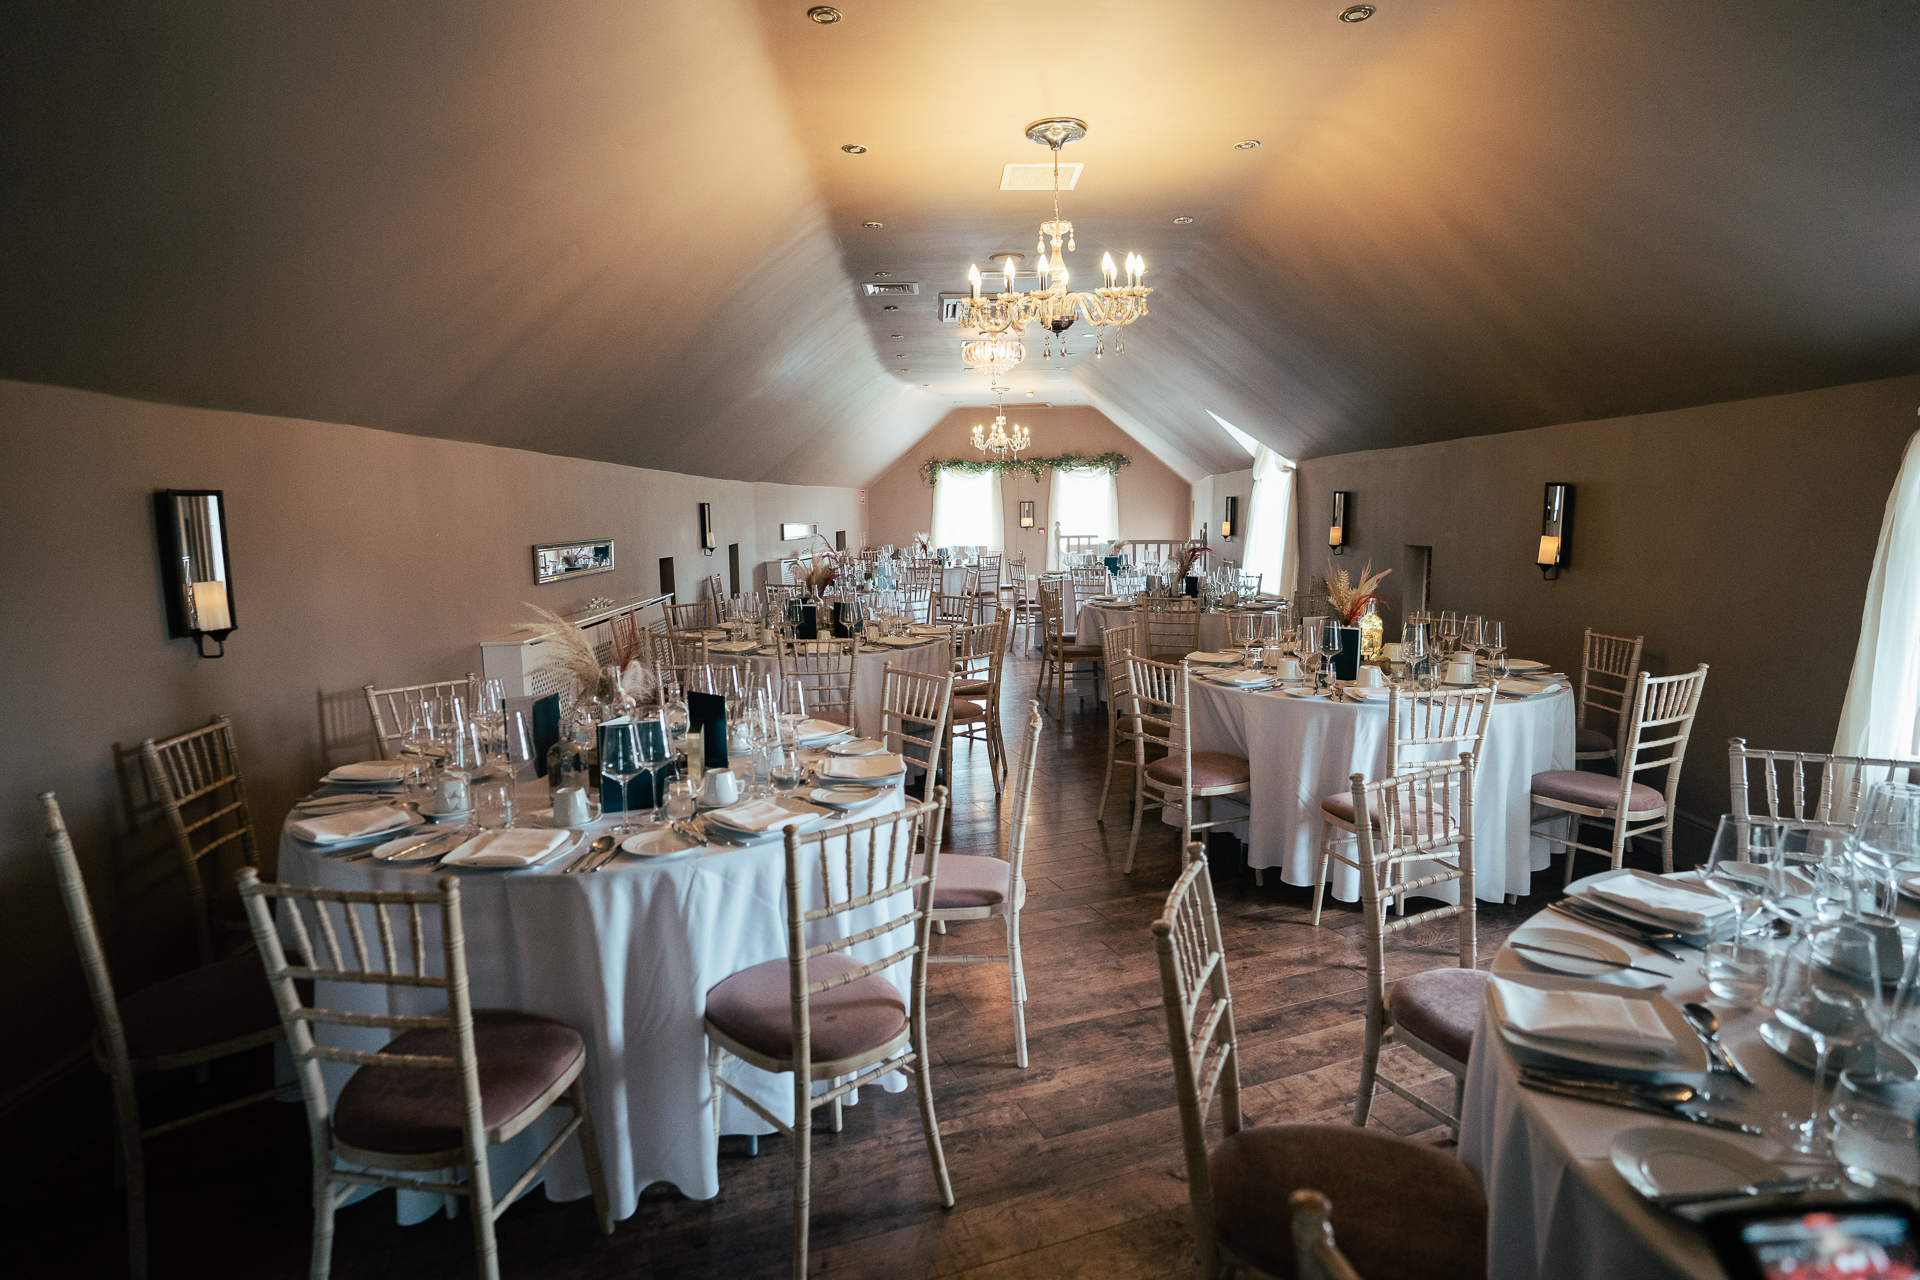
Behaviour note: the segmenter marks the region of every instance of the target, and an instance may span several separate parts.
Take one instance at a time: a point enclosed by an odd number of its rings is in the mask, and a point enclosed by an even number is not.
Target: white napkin
[[[893,753],[852,757],[836,756],[827,758],[818,772],[823,777],[844,780],[855,780],[888,777],[901,773],[905,767],[901,757]]]
[[[1274,677],[1263,671],[1246,671],[1224,677],[1222,683],[1237,685],[1246,685],[1272,683]]]
[[[289,822],[286,830],[296,838],[313,844],[330,844],[414,824],[419,820],[412,811],[386,806],[380,806],[346,811]]]
[[[1507,1028],[1529,1035],[1574,1043],[1668,1054],[1674,1047],[1674,1037],[1648,1001],[1583,991],[1548,991],[1495,978]]]
[[[387,782],[404,780],[410,769],[408,762],[383,760],[359,762],[337,767],[325,776],[324,780],[330,782]]]
[[[1585,892],[1602,901],[1626,905],[1674,926],[1683,932],[1701,932],[1733,910],[1731,903],[1690,890],[1666,885],[1631,875],[1622,875],[1589,887]]]
[[[460,845],[442,860],[443,864],[455,864],[479,867],[528,867],[573,839],[572,832],[564,830],[515,829],[496,832],[486,832]]]
[[[824,720],[808,718],[801,721],[792,729],[797,740],[809,740],[832,736],[848,732],[848,726]]]
[[[885,741],[876,739],[855,739],[829,747],[829,754],[836,757],[876,755],[886,751]]]
[[[1501,694],[1509,696],[1530,696],[1561,688],[1559,681],[1540,680],[1509,676],[1499,682],[1498,690]]]
[[[787,807],[772,799],[761,799],[713,811],[708,816],[708,820],[741,831],[760,833],[791,824],[798,824],[818,814]]]

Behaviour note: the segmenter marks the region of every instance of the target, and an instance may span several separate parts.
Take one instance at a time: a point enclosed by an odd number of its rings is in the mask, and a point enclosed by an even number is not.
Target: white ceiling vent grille
[[[940,319],[942,323],[957,323],[960,318],[962,301],[972,296],[967,292],[944,292],[939,295]]]
[[[1043,163],[1009,163],[1004,168],[1000,191],[1051,191],[1053,187],[1054,164],[1050,161]],[[1061,190],[1074,190],[1084,165],[1080,163],[1062,163],[1059,168]]]
[[[916,282],[898,283],[894,282],[882,283],[867,282],[862,285],[866,296],[902,295],[918,295],[920,285]]]

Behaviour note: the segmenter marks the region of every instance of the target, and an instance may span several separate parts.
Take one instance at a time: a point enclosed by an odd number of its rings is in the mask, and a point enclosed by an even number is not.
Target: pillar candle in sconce
[[[202,657],[223,657],[225,639],[237,627],[223,493],[218,490],[161,490],[154,497],[170,637],[193,638]],[[205,646],[209,638],[217,646],[210,653]]]
[[[1558,482],[1548,482],[1545,486],[1542,529],[1536,559],[1544,580],[1557,579],[1561,570],[1569,564],[1570,529],[1574,495],[1574,485]]]
[[[1328,539],[1330,554],[1339,555],[1344,554],[1348,521],[1348,509],[1350,494],[1346,491],[1335,491],[1333,495],[1333,507]]]
[[[1018,523],[1020,528],[1026,529],[1035,527],[1035,502],[1031,500],[1022,500],[1019,504],[1019,512]]]
[[[1239,497],[1229,495],[1225,500],[1225,510],[1220,527],[1220,535],[1223,541],[1233,541],[1239,525]]]

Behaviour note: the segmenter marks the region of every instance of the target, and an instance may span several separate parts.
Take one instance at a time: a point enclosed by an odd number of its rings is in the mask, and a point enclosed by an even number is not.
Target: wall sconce
[[[698,504],[700,546],[704,556],[713,556],[717,549],[717,537],[713,529],[712,508],[711,503],[703,502]]]
[[[1329,554],[1342,555],[1347,541],[1346,534],[1348,523],[1348,501],[1351,494],[1347,491],[1335,491],[1333,495],[1332,518],[1328,536]]]
[[[1229,495],[1225,500],[1225,510],[1220,527],[1220,535],[1223,541],[1233,541],[1238,525],[1239,497]]]
[[[1031,500],[1022,500],[1019,504],[1019,511],[1018,524],[1021,529],[1028,529],[1035,527],[1035,502]]]
[[[224,640],[236,627],[222,490],[187,491],[165,490],[155,494],[170,638],[194,637],[201,657],[220,658],[224,653]],[[209,654],[204,645],[209,636],[218,648]]]
[[[1570,530],[1575,490],[1572,484],[1549,482],[1545,486],[1542,528],[1536,560],[1545,580],[1557,579],[1561,569],[1570,563]]]

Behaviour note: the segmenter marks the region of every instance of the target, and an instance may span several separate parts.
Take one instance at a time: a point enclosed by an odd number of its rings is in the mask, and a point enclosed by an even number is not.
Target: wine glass
[[[1329,689],[1336,686],[1335,658],[1342,652],[1343,644],[1342,630],[1335,619],[1327,619],[1321,628],[1319,650],[1323,657],[1323,665]]]
[[[1875,913],[1890,917],[1896,914],[1900,877],[1920,867],[1920,785],[1888,780],[1870,786],[1847,844],[1861,864],[1875,871],[1880,882],[1876,894]]]
[[[475,802],[473,784],[488,768],[480,727],[461,718],[449,733],[443,744],[445,753],[441,763],[442,772],[448,777],[459,781],[462,785],[453,796],[443,795],[442,800],[452,799],[455,803],[449,807],[468,810],[468,819],[461,834],[473,833],[477,828],[473,815]]]
[[[650,821],[658,822],[663,803],[662,772],[673,759],[668,711],[656,710],[643,715],[636,714],[635,725],[639,737],[640,757],[644,772],[650,774],[651,790],[655,802],[648,815]]]
[[[1418,689],[1429,689],[1431,684],[1422,682],[1421,672],[1429,657],[1428,642],[1428,624],[1425,620],[1425,615],[1410,617],[1403,627],[1402,658],[1406,665],[1409,679]],[[1431,667],[1427,665],[1426,674],[1430,681]]]
[[[1734,949],[1737,956],[1740,938],[1745,935],[1748,919],[1765,903],[1773,889],[1773,876],[1777,860],[1778,834],[1775,825],[1763,819],[1737,819],[1730,815],[1721,816],[1709,857],[1702,873],[1702,883],[1733,906],[1735,913]]]
[[[643,752],[638,725],[629,722],[600,725],[600,770],[603,780],[615,783],[620,802],[620,818],[612,833],[617,841],[631,830],[628,824],[628,783],[644,769]]]
[[[1491,679],[1496,683],[1505,680],[1509,674],[1507,659],[1507,645],[1504,633],[1504,624],[1501,620],[1486,619],[1481,622],[1481,645],[1488,655]]]
[[[785,676],[782,685],[782,706],[791,723],[797,726],[807,714],[807,695],[805,679],[800,675]]]
[[[1853,1048],[1871,1041],[1877,1025],[1888,1026],[1889,1018],[1880,980],[1877,939],[1870,930],[1854,924],[1839,924],[1795,940],[1789,947],[1773,992],[1773,1018],[1780,1026],[1808,1037],[1816,1056],[1811,1106],[1804,1121],[1796,1112],[1780,1112],[1779,1125],[1783,1139],[1796,1152],[1824,1159],[1830,1155],[1821,1116],[1831,1057],[1835,1050]]]
[[[1313,688],[1317,691],[1319,687],[1319,652],[1322,632],[1327,620],[1319,617],[1311,617],[1302,620],[1295,648],[1296,654],[1302,661],[1313,665]]]

